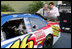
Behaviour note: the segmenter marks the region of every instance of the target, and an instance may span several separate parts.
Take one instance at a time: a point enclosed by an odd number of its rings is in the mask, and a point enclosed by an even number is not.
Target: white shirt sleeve
[[[42,9],[40,9],[35,13],[39,13],[40,14]]]
[[[43,8],[39,9],[36,13],[38,13],[43,16]]]

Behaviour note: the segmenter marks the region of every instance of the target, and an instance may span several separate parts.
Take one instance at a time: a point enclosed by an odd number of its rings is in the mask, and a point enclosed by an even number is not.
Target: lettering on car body
[[[34,34],[36,38],[36,40],[38,40],[46,36],[44,32],[42,31],[44,30],[40,30],[34,33]]]
[[[19,39],[12,44],[10,48],[33,48],[34,44],[33,40],[28,41],[28,40],[31,36],[32,35],[28,35],[21,41],[23,42],[19,41],[21,40]]]

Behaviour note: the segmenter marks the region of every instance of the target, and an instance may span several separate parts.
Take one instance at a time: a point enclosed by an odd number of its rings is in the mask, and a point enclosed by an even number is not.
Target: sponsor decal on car
[[[45,31],[40,30],[34,33],[35,37],[36,35],[36,40],[38,40],[46,36],[44,32]]]
[[[51,26],[53,31],[53,35],[57,36],[58,38],[59,32],[59,27],[54,25]]]

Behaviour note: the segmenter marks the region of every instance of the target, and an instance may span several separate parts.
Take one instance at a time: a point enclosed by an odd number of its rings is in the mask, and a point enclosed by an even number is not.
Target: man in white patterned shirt
[[[51,10],[46,12],[50,15],[47,17],[53,20],[58,20],[57,16],[58,17],[60,15],[57,7],[55,7],[53,2],[50,2],[49,5],[51,9]]]

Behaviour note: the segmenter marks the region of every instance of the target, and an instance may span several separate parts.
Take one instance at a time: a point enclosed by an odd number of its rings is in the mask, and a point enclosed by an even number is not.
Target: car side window
[[[31,25],[33,31],[35,31],[42,28],[42,27],[46,26],[46,23],[40,19],[38,18],[29,17],[29,18]]]
[[[18,19],[14,20],[16,19],[12,20],[10,20],[3,24],[2,29],[2,33],[5,33],[6,35],[6,39],[8,39],[18,36],[25,34],[27,34],[27,32],[25,24],[23,18]],[[4,37],[4,36],[3,35],[3,37]]]

